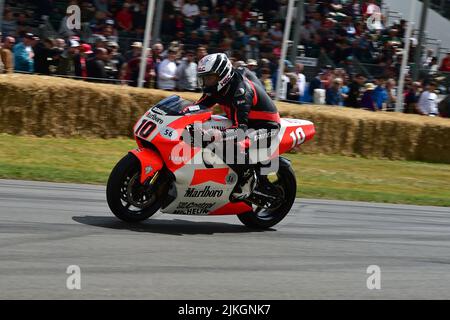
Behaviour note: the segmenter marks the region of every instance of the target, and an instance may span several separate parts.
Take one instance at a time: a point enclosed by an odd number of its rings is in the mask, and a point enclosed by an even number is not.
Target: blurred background
[[[405,37],[408,25],[408,1],[352,0],[299,0],[294,2],[280,91],[276,93],[284,32],[289,2],[285,0],[263,1],[185,0],[155,1],[151,42],[146,51],[145,87],[181,91],[198,91],[195,68],[197,61],[208,53],[225,52],[237,67],[246,67],[256,74],[272,98],[299,103],[312,103],[375,110],[394,111],[398,98],[398,90],[402,88],[404,101],[398,110],[408,113],[429,114],[428,107],[419,101],[421,93],[430,90],[437,93],[436,105],[441,104],[440,112],[432,112],[448,118],[448,104],[445,100],[450,84],[450,40],[438,38],[433,34],[450,29],[450,0],[426,1],[417,5],[416,19],[410,39],[410,49],[405,51]],[[2,0],[1,43],[2,49],[2,72],[15,72],[62,76],[88,81],[137,86],[149,1],[129,0],[91,0],[87,1],[41,0],[18,1]],[[80,29],[69,29],[67,23],[71,16],[66,9],[72,5],[80,6]],[[404,85],[399,89],[402,60],[404,53],[408,54]],[[375,14],[376,18],[371,24],[367,22]]]

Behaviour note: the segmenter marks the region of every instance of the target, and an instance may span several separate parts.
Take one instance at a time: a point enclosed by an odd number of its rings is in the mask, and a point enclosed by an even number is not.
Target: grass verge
[[[286,156],[292,161],[298,180],[298,197],[410,204],[423,205],[450,206],[450,165],[403,161],[395,161],[327,155],[290,154]],[[79,138],[67,139],[43,138],[0,134],[0,178],[98,184],[105,184],[111,170],[126,152],[135,147],[134,141],[129,139],[83,139]]]

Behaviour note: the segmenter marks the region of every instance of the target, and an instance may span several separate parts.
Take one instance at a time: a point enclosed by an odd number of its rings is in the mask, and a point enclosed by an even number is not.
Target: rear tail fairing
[[[315,132],[315,127],[313,123],[309,121],[285,118],[281,119],[281,128],[279,136],[279,143],[278,147],[276,151],[271,157],[277,157],[313,139]]]
[[[278,133],[271,141],[271,145],[267,148],[256,147],[255,142],[252,140],[249,152],[250,156],[253,162],[267,162],[270,160],[276,159],[281,155],[305,143],[313,138],[315,134],[315,128],[313,123],[305,120],[287,119],[281,119],[280,124],[280,129]]]

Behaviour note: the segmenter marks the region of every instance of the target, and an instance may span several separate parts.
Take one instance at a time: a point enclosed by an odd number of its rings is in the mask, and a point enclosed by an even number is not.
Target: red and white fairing
[[[214,115],[209,111],[203,111],[182,115],[172,116],[158,110],[158,114],[151,108],[135,125],[134,130],[139,149],[131,151],[141,161],[141,184],[150,178],[165,165],[175,175],[175,182],[170,192],[176,194],[175,200],[169,205],[160,211],[164,213],[199,215],[223,215],[244,213],[252,210],[251,206],[243,202],[237,203],[230,203],[229,199],[238,179],[237,174],[219,158],[207,150],[195,147],[183,141],[182,135],[187,126],[199,122],[203,124],[203,128],[208,127],[219,129],[225,129],[232,126],[232,122],[225,117]],[[315,133],[314,123],[305,120],[287,119],[281,119],[281,128],[278,135],[273,141],[270,149],[256,151],[250,148],[250,154],[257,152],[261,161],[278,158],[282,154],[312,139]],[[144,148],[140,139],[150,142],[157,150]],[[212,164],[215,159],[213,168],[205,166],[204,160]]]

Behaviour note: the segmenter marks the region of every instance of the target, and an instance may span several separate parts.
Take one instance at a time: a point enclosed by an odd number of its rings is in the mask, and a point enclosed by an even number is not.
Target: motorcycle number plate
[[[148,138],[150,134],[154,131],[157,126],[154,122],[150,121],[149,119],[143,118],[140,124],[136,127],[135,131],[135,135],[141,138],[146,139]]]

